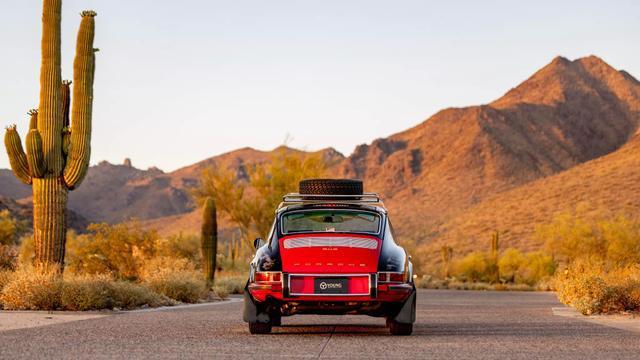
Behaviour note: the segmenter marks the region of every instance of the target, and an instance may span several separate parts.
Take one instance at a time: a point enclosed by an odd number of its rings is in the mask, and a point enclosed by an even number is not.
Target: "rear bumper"
[[[274,283],[248,283],[246,289],[256,302],[264,302],[270,299],[277,300],[281,302],[403,302],[415,288],[412,283],[386,283],[378,282],[376,273],[370,274],[289,274],[284,273],[280,282]],[[329,294],[315,293],[313,282],[315,278],[332,278],[348,278],[348,290],[341,294]]]
[[[379,285],[366,296],[329,296],[315,295],[293,296],[283,291],[276,291],[248,283],[244,292],[244,308],[243,319],[247,322],[260,322],[265,323],[270,322],[272,317],[287,316],[299,314],[339,315],[350,314],[365,315],[390,318],[402,323],[415,323],[415,312],[416,290],[414,284],[391,284]]]

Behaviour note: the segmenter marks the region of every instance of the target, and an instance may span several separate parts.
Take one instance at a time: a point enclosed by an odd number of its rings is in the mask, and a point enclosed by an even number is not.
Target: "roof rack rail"
[[[280,207],[293,204],[318,204],[330,202],[331,203],[352,203],[361,204],[365,203],[368,204],[377,203],[382,204],[382,202],[379,195],[375,193],[366,193],[354,195],[334,195],[330,194],[326,195],[325,195],[291,193],[283,196],[283,201],[280,205]]]

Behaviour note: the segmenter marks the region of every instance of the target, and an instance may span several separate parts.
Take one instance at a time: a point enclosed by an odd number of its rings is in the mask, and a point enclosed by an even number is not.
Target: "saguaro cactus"
[[[495,231],[492,235],[491,249],[491,253],[493,258],[497,259],[497,258],[499,254],[499,232],[497,231]]]
[[[445,245],[441,247],[441,258],[443,265],[442,273],[444,278],[449,278],[450,274],[450,263],[453,256],[453,248],[449,246]]]
[[[213,285],[216,267],[217,241],[217,219],[216,206],[213,198],[208,197],[205,201],[203,208],[203,219],[201,235],[202,267],[206,281],[209,285]]]
[[[86,175],[90,157],[91,122],[96,49],[93,48],[96,12],[92,11],[83,11],[77,39],[76,56],[74,62],[74,76],[72,122],[69,115],[71,101],[70,82],[61,80],[61,0],[44,0],[43,4],[39,109],[30,111],[31,118],[30,129],[26,138],[26,154],[24,151],[15,125],[9,126],[5,136],[5,143],[11,166],[16,177],[26,184],[32,184],[35,252],[35,260],[37,264],[63,266],[64,262],[66,235],[66,211],[68,191],[77,188]]]

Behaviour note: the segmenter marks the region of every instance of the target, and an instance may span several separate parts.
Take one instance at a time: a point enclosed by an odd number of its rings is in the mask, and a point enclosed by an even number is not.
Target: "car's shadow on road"
[[[362,324],[364,325],[326,324],[319,325],[305,324],[294,324],[290,325],[284,325],[273,328],[273,333],[279,335],[290,335],[313,334],[317,335],[340,334],[363,335],[373,335],[388,334],[388,330],[386,326],[382,325]]]

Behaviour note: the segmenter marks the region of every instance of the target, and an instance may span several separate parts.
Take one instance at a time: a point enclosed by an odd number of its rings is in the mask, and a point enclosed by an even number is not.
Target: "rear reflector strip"
[[[285,249],[290,249],[310,247],[344,247],[370,249],[375,250],[378,246],[378,241],[374,239],[351,237],[305,237],[301,238],[296,238],[286,239],[282,242]]]

